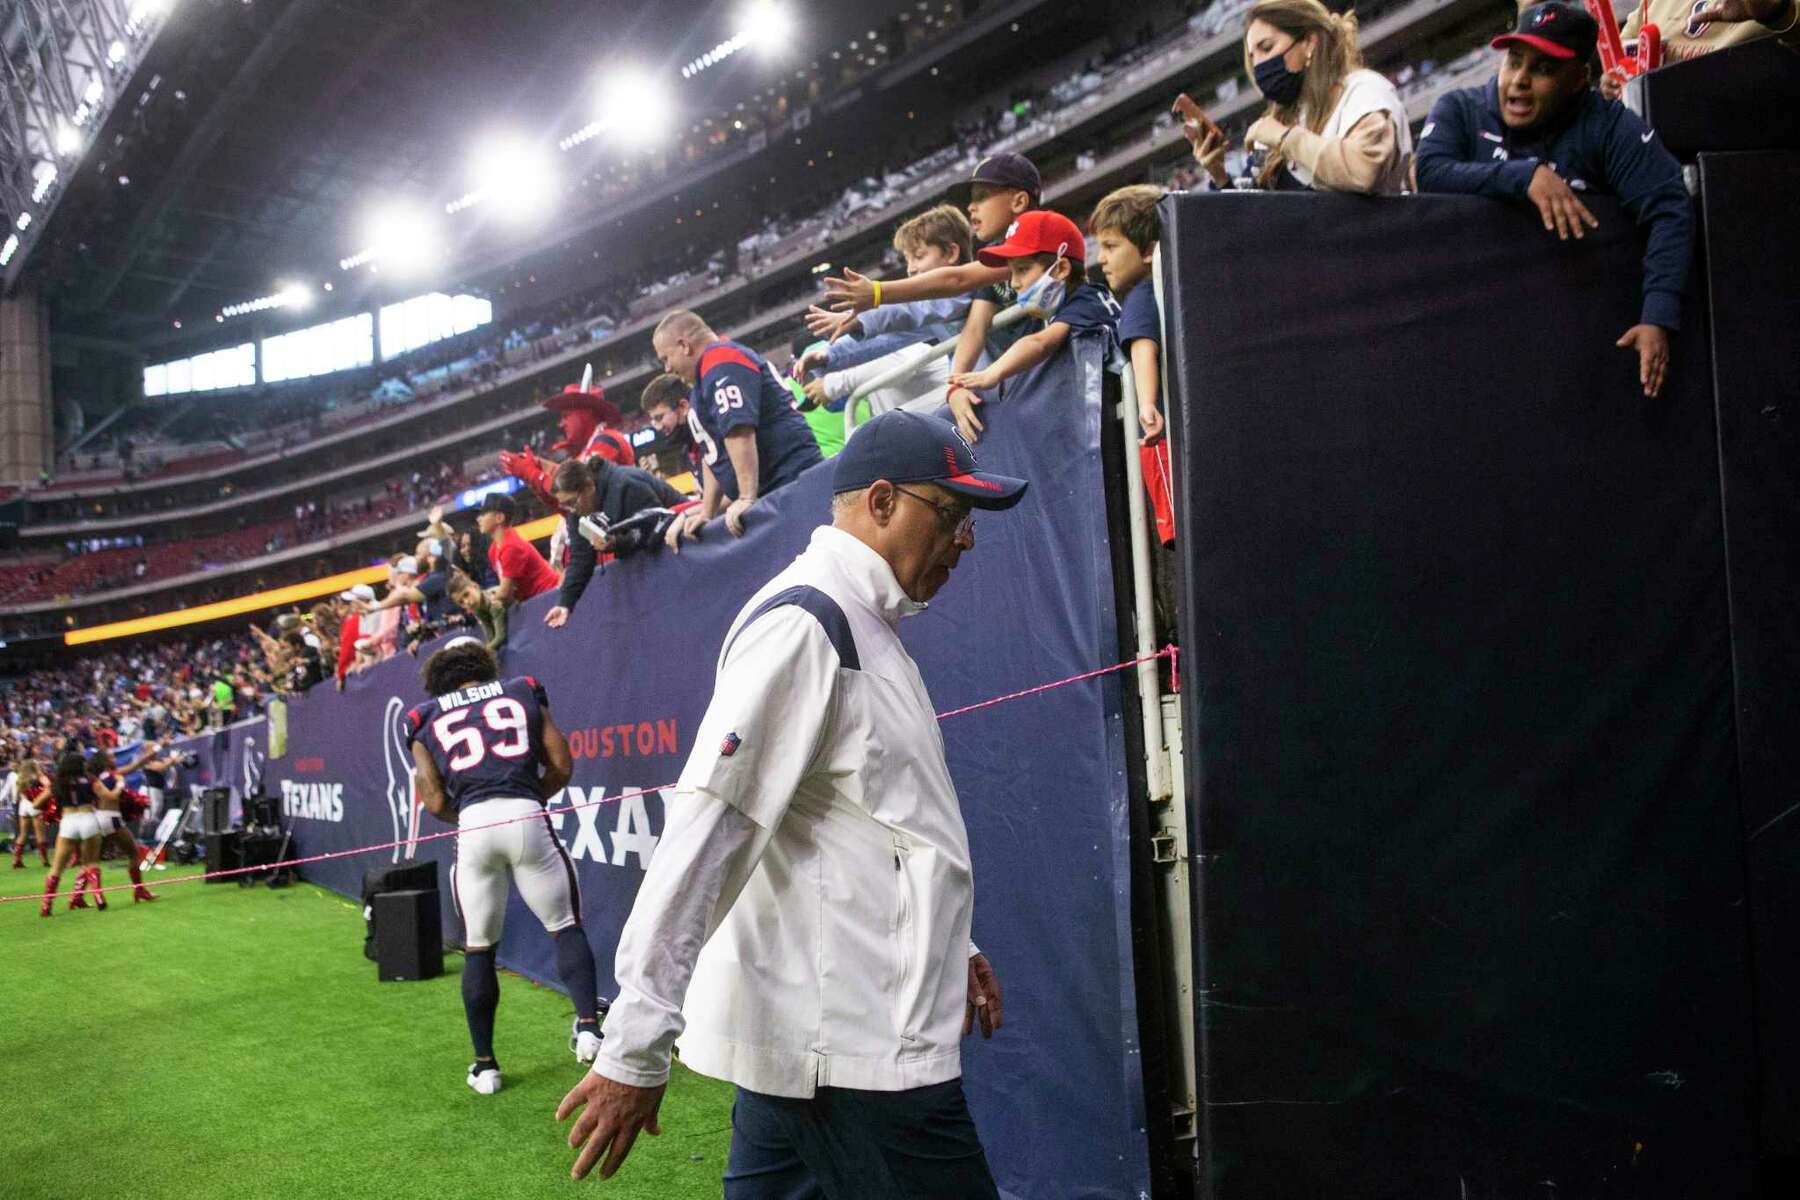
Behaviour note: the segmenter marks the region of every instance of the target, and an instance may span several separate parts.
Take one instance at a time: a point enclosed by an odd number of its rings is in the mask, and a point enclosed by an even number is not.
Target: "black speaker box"
[[[232,870],[242,866],[241,835],[235,831],[211,832],[204,835],[206,872],[210,875],[215,872]],[[222,880],[208,878],[206,882],[226,882]]]
[[[362,883],[362,900],[366,924],[364,954],[371,961],[377,961],[376,938],[376,924],[373,905],[375,896],[385,892],[423,889],[432,890],[438,889],[436,861],[424,861],[379,868],[365,872]]]
[[[378,979],[385,981],[430,979],[443,973],[443,954],[439,894],[435,889],[380,892],[374,899],[377,951]]]
[[[230,805],[231,793],[229,788],[208,788],[202,794],[203,831],[207,834],[222,833],[230,828]]]

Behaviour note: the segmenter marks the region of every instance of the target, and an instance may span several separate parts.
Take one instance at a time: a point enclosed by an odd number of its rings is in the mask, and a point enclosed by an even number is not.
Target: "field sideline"
[[[729,1138],[731,1087],[678,1067],[661,1112],[662,1136],[640,1138],[626,1167],[608,1184],[567,1178],[573,1158],[553,1109],[581,1070],[566,1046],[573,1010],[564,995],[503,972],[496,1045],[506,1090],[479,1097],[463,1084],[470,1053],[460,1000],[460,955],[448,953],[444,977],[421,983],[381,983],[361,952],[362,920],[356,905],[320,888],[184,884],[160,889],[157,902],[132,906],[128,892],[109,893],[109,912],[58,910],[44,921],[36,903],[1,903],[0,1094],[8,1099],[3,1193],[11,1200],[81,1196],[157,1198],[269,1195],[316,1197],[575,1196],[684,1198],[718,1196]],[[25,871],[0,860],[0,896],[40,892],[44,871],[33,860]],[[107,884],[126,882],[122,861],[106,863]],[[171,866],[166,876],[198,870]]]

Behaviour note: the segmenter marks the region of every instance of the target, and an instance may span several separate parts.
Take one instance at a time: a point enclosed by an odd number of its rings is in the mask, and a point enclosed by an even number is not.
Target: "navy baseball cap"
[[[978,470],[974,453],[955,426],[942,418],[897,409],[876,416],[857,429],[834,460],[833,494],[865,488],[882,479],[894,483],[931,482],[969,499],[976,508],[999,510],[1012,507],[1023,497],[1028,481]]]
[[[1031,207],[1037,207],[1042,189],[1040,173],[1033,163],[1022,154],[1003,152],[983,159],[975,166],[970,179],[953,185],[946,191],[946,198],[960,208],[966,208],[971,199],[973,186],[979,184],[1025,191],[1031,198]]]
[[[1515,44],[1527,45],[1554,59],[1587,61],[1595,54],[1598,36],[1598,22],[1579,5],[1552,1],[1531,6],[1520,13],[1515,32],[1494,38],[1490,44],[1495,50]]]

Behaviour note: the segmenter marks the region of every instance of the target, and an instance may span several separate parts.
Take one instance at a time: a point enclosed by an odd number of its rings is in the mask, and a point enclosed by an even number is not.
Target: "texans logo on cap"
[[[1532,22],[1533,27],[1540,27],[1554,21],[1558,15],[1554,9],[1546,8],[1541,8],[1535,15]]]
[[[743,743],[740,737],[735,731],[726,735],[721,744],[720,751],[721,757],[731,757]]]

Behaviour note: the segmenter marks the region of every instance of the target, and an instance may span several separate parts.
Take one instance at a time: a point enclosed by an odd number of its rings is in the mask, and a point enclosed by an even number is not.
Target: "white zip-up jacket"
[[[973,898],[968,841],[930,698],[897,633],[898,621],[924,608],[906,597],[886,561],[858,539],[830,526],[815,531],[809,548],[744,605],[721,650],[715,692],[667,812],[666,826],[620,939],[614,970],[620,986],[595,1071],[620,1082],[648,1087],[667,1081],[670,1047],[678,1037],[683,1061],[697,1071],[773,1096],[807,1097],[822,1086],[894,1092],[959,1077]]]

